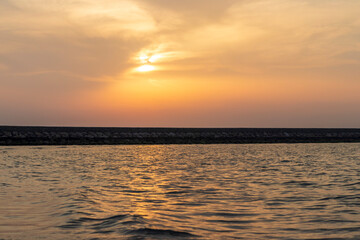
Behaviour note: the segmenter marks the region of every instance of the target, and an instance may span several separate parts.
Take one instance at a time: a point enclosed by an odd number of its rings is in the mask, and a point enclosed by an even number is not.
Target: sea
[[[0,240],[35,239],[213,239],[319,239],[325,240],[360,239],[360,143],[319,143],[315,144],[233,144],[187,145],[53,146],[0,146]]]

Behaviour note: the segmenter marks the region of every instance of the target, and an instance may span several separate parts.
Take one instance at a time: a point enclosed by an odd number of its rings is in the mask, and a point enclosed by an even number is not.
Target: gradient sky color
[[[0,0],[0,125],[94,126],[161,127],[360,127],[360,0],[149,0]]]

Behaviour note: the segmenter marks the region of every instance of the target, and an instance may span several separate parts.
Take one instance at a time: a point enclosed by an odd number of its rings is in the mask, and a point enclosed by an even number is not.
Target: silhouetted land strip
[[[313,128],[110,128],[88,127],[33,127],[11,126],[0,126],[0,145],[79,145],[120,144],[220,144],[243,143],[317,143],[340,142],[360,142],[360,129],[335,129]]]

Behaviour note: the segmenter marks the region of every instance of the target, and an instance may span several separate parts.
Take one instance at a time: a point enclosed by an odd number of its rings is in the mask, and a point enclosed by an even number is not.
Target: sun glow
[[[149,60],[149,56],[145,55],[140,55],[139,58],[140,62],[145,63],[147,63]]]
[[[155,54],[150,56],[148,55],[142,54],[144,55],[140,55],[139,58],[140,62],[143,63],[153,63],[155,62],[162,57],[161,54]]]
[[[151,65],[143,65],[139,67],[136,69],[138,72],[146,72],[155,70],[155,67]]]
[[[159,54],[155,54],[157,55],[153,55],[147,59],[149,60],[148,61],[152,63],[156,61],[161,58],[161,55]]]

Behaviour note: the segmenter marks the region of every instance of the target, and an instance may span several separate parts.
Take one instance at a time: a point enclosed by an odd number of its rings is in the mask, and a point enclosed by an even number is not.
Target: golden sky
[[[157,0],[0,0],[0,125],[112,126],[165,127],[360,127],[360,0]]]

